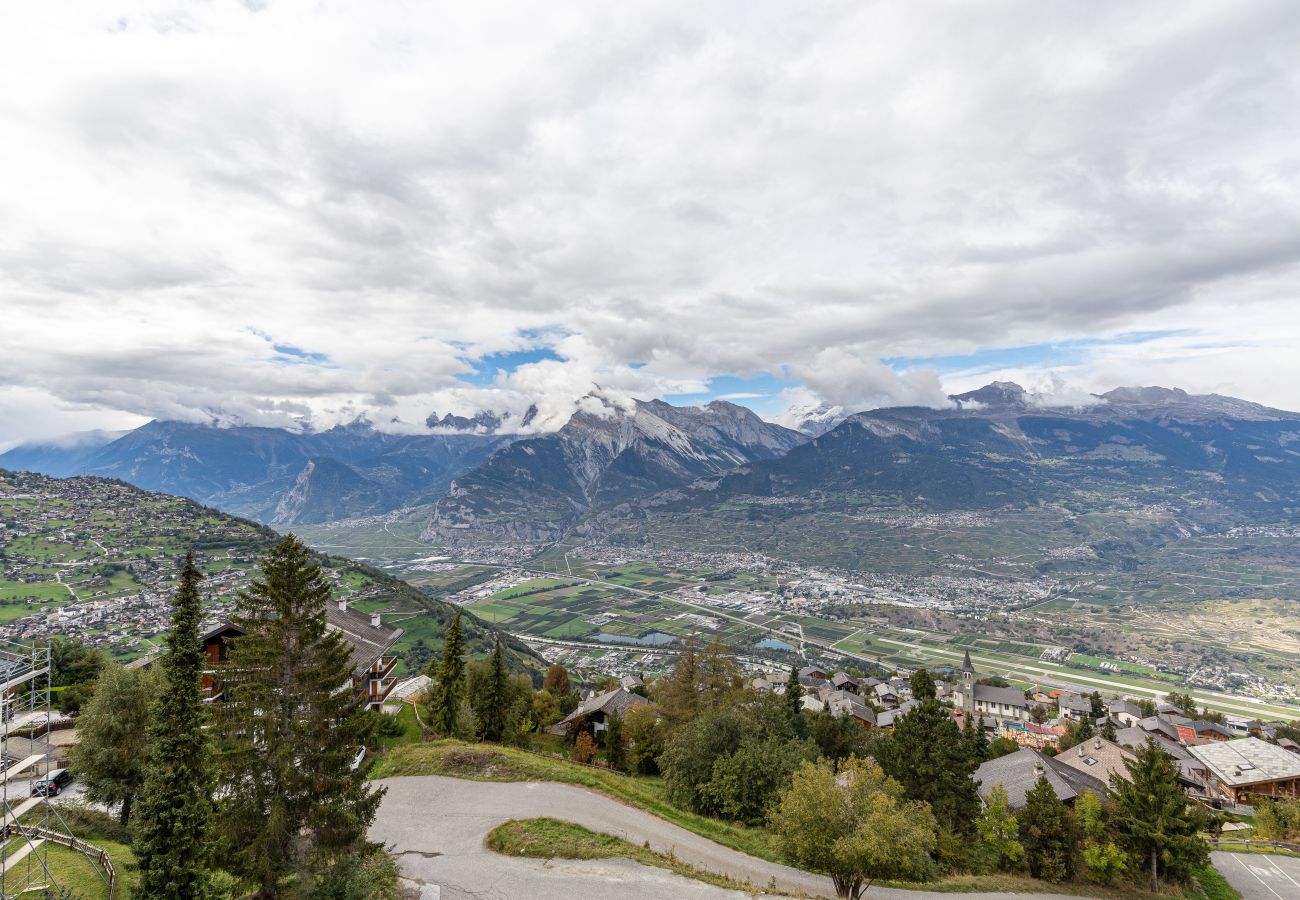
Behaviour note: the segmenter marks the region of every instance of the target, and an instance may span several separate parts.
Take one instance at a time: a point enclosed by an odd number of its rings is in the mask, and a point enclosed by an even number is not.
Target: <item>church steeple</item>
[[[970,657],[969,650],[966,649],[961,670],[962,704],[968,716],[973,716],[975,712],[974,688],[975,684],[975,671]]]
[[[964,656],[961,672],[965,675],[967,673],[974,674],[974,668],[970,657],[969,650],[966,650]]]

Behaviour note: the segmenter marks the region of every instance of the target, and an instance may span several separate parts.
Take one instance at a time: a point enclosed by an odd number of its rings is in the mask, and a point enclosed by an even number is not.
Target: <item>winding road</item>
[[[485,848],[486,834],[507,820],[547,816],[564,820],[675,856],[678,860],[755,885],[756,893],[772,884],[789,893],[808,898],[835,897],[830,879],[738,853],[647,813],[586,789],[557,783],[508,783],[478,782],[434,776],[394,777],[378,782],[388,789],[369,836],[387,845],[398,860],[404,877],[420,889],[422,900],[603,900],[613,897],[640,900],[741,900],[754,894],[723,889],[625,859],[591,860],[546,860],[506,857]],[[951,894],[872,888],[866,896],[875,900],[951,900]],[[1056,895],[979,893],[961,895],[966,900],[1033,900]]]

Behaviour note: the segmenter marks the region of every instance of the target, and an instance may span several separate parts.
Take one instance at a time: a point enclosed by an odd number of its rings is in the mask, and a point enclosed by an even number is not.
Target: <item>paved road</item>
[[[389,789],[369,835],[391,847],[407,878],[424,888],[424,900],[607,900],[611,897],[641,900],[738,900],[751,895],[721,889],[627,860],[553,861],[504,857],[485,848],[484,840],[490,829],[507,820],[548,816],[573,822],[663,852],[671,852],[685,862],[749,882],[761,890],[771,882],[788,892],[807,897],[835,897],[829,879],[740,854],[642,811],[579,787],[554,783],[486,783],[431,776],[391,778],[380,782]],[[867,895],[874,900],[951,900],[950,894],[873,889]],[[962,900],[1033,900],[1053,895],[965,894]]]
[[[1213,864],[1242,895],[1243,900],[1295,900],[1300,897],[1300,859],[1292,857],[1258,854],[1223,852],[1211,853]]]

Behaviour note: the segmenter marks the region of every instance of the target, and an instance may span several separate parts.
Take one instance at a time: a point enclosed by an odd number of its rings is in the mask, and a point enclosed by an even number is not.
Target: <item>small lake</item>
[[[785,651],[793,651],[795,648],[790,644],[782,640],[774,638],[768,638],[758,642],[753,646],[762,649]]]
[[[659,632],[652,632],[639,637],[601,633],[595,634],[595,639],[602,642],[628,644],[646,646],[662,646],[670,643],[677,639],[675,635]]]

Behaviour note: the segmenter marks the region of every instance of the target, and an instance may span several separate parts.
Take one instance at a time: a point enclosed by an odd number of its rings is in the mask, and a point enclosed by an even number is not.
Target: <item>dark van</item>
[[[64,768],[51,771],[45,776],[37,780],[32,784],[31,796],[54,797],[61,793],[73,780],[71,770]]]

